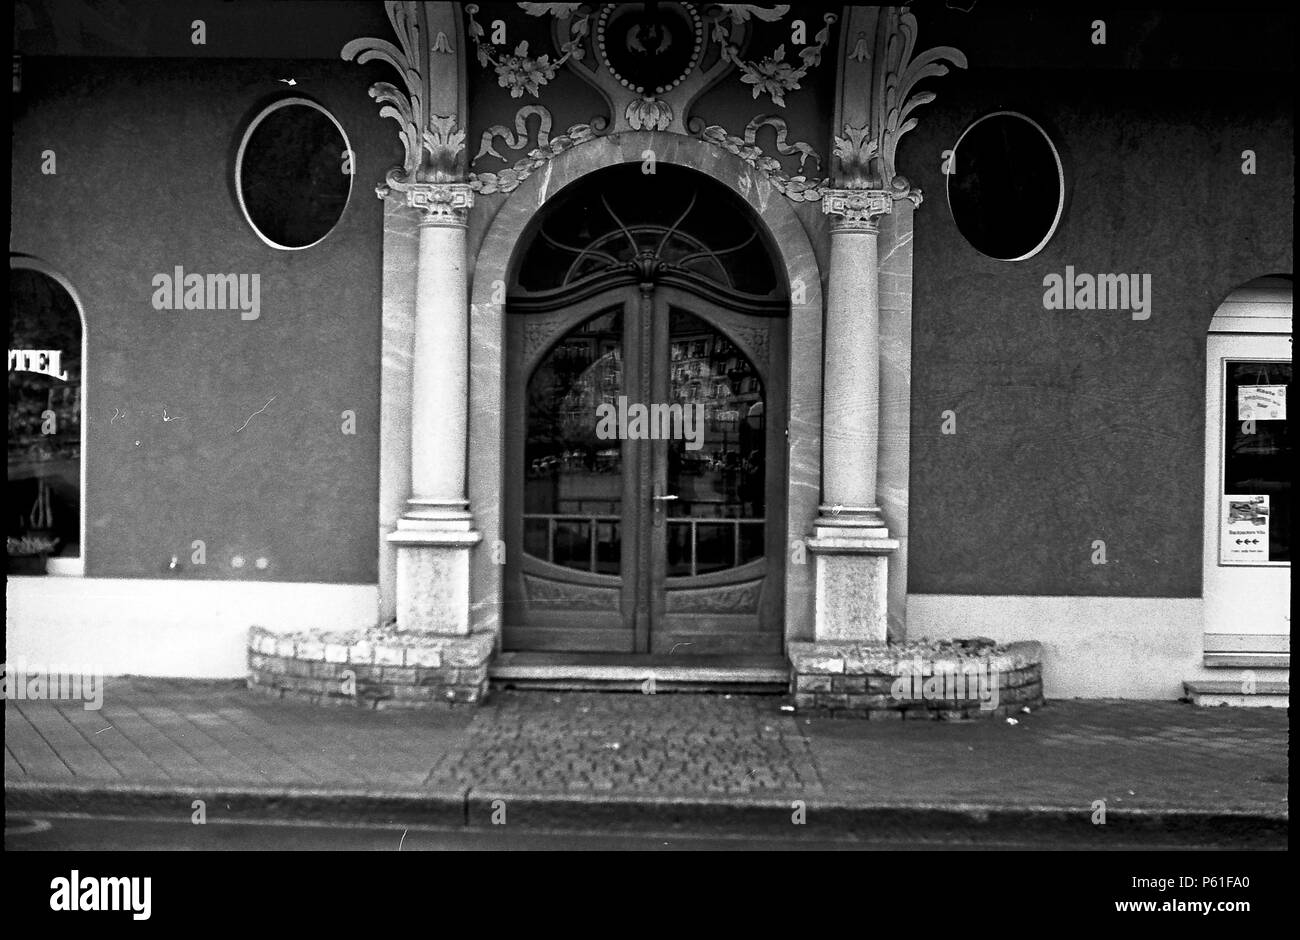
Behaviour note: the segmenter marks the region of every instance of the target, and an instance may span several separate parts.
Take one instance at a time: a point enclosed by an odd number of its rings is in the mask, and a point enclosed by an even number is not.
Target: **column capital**
[[[407,205],[422,212],[421,225],[466,227],[468,221],[468,213],[474,202],[474,193],[469,183],[453,182],[447,183],[417,182],[393,187],[406,193]]]
[[[894,198],[891,192],[884,190],[860,189],[831,189],[823,191],[821,202],[823,213],[833,216],[832,231],[856,231],[874,233],[878,232],[878,218],[892,212]]]

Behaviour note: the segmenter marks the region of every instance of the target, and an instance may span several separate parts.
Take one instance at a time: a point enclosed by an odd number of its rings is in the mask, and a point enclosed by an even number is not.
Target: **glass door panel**
[[[620,441],[597,439],[595,415],[600,404],[616,403],[623,390],[623,313],[619,310],[600,315],[569,332],[535,368],[527,384],[524,459],[524,551],[554,565],[595,573],[619,575],[622,555],[623,518],[623,455]]]
[[[667,576],[692,576],[731,569],[763,556],[764,548],[766,441],[764,387],[756,367],[723,333],[691,314],[672,307],[669,328],[669,405],[681,408],[683,432],[667,440],[667,491],[676,497],[669,504],[667,526]]]
[[[1290,563],[1291,479],[1293,464],[1293,443],[1289,434],[1286,409],[1293,364],[1282,361],[1227,359],[1224,363],[1224,435],[1221,472],[1221,493],[1224,514],[1220,546],[1220,564],[1253,564]]]

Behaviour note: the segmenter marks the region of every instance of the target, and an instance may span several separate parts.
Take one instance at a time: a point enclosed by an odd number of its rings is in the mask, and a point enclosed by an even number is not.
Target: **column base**
[[[404,516],[387,539],[397,547],[396,602],[396,629],[401,632],[411,631],[452,636],[464,636],[470,634],[469,552],[483,537],[472,529],[472,520],[467,512],[451,511],[438,518]]]
[[[876,506],[867,506],[819,505],[819,517],[814,524],[816,537],[838,538],[842,536],[875,539],[889,539],[889,533],[880,508]]]
[[[820,518],[807,547],[815,556],[815,640],[821,641],[886,642],[888,637],[888,555],[899,548],[899,541],[888,536],[885,526],[826,524]]]

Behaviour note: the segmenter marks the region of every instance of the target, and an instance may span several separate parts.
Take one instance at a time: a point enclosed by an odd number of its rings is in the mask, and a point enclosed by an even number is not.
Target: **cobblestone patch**
[[[670,795],[765,794],[821,794],[824,790],[807,742],[790,715],[779,710],[783,700],[773,696],[606,693],[496,691],[471,722],[463,752],[446,754],[435,763],[428,782],[442,786],[471,785],[480,792],[646,793]]]

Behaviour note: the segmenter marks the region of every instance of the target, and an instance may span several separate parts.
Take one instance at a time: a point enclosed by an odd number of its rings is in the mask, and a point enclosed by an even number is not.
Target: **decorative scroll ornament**
[[[908,198],[919,206],[923,194],[896,170],[895,155],[900,138],[917,125],[917,119],[909,116],[914,109],[935,100],[935,93],[927,91],[912,94],[913,88],[924,79],[949,74],[944,60],[959,68],[967,68],[967,58],[957,49],[945,46],[930,49],[913,58],[917,35],[917,20],[909,10],[890,7],[881,12],[880,29],[887,38],[884,53],[874,64],[869,123],[859,126],[844,124],[843,136],[835,136],[834,156],[839,160],[837,179],[848,189],[890,190],[897,198]]]
[[[742,137],[730,135],[725,128],[715,125],[705,127],[699,138],[739,157],[771,182],[773,187],[793,201],[816,201],[822,197],[821,191],[828,181],[810,179],[803,174],[792,176],[786,174],[780,161],[764,152],[755,142],[760,128],[771,126],[776,130],[776,151],[784,155],[800,154],[799,167],[802,171],[810,158],[820,167],[823,160],[810,145],[804,142],[786,143],[788,129],[785,120],[776,115],[759,115],[749,122]]]
[[[554,56],[533,55],[524,42],[509,51],[504,44],[494,45],[478,18],[479,5],[465,5],[469,35],[482,67],[496,69],[499,84],[513,96],[538,98],[563,65],[600,91],[611,107],[609,118],[571,126],[565,134],[551,137],[550,111],[533,103],[519,110],[514,128],[498,124],[484,134],[473,164],[495,157],[507,163],[507,150],[523,150],[531,141],[527,126],[537,116],[536,146],[509,168],[471,174],[476,193],[509,193],[557,154],[606,132],[651,131],[694,135],[740,157],[779,192],[796,201],[816,201],[826,183],[824,159],[805,142],[788,143],[786,122],[775,115],[759,115],[736,137],[722,127],[687,118],[691,102],[734,67],[743,83],[752,86],[754,99],[767,94],[777,107],[786,107],[786,94],[800,89],[800,81],[822,62],[837,16],[826,13],[822,29],[788,62],[785,43],[758,61],[743,60],[740,52],[753,38],[755,24],[779,22],[790,13],[790,5],[665,3],[638,5],[557,3],[517,3],[529,16],[550,17]],[[776,149],[765,154],[755,139],[764,127],[775,128]],[[701,63],[710,44],[717,44],[720,53],[707,68]],[[798,170],[777,156],[798,156]]]
[[[379,115],[397,120],[405,152],[404,165],[390,169],[377,192],[382,198],[391,190],[407,192],[417,185],[453,183],[461,178],[460,167],[464,150],[465,132],[457,128],[455,116],[443,116],[430,113],[432,70],[430,59],[432,52],[422,36],[421,4],[414,2],[389,2],[384,5],[400,46],[383,39],[363,38],[350,41],[342,48],[342,58],[363,64],[376,60],[387,63],[399,73],[403,81],[403,89],[387,82],[378,82],[371,87],[370,96],[382,104]]]
[[[800,82],[811,70],[819,65],[830,37],[830,28],[837,20],[836,15],[828,13],[823,16],[824,27],[814,36],[814,42],[799,50],[799,66],[786,61],[785,45],[781,44],[769,55],[758,61],[747,61],[740,58],[738,44],[732,43],[732,28],[746,22],[752,16],[765,22],[775,22],[785,16],[790,8],[788,3],[765,8],[752,4],[718,4],[719,11],[713,22],[710,39],[718,45],[721,59],[736,66],[741,75],[742,82],[753,86],[753,99],[766,92],[776,106],[785,107],[784,95],[788,92],[801,89]]]
[[[536,140],[538,147],[546,147],[549,141],[549,133],[553,123],[553,117],[546,107],[539,105],[529,105],[520,108],[516,115],[513,131],[504,125],[494,125],[482,134],[479,150],[471,162],[476,162],[485,156],[493,156],[505,161],[506,157],[495,149],[494,142],[499,136],[507,149],[522,150],[531,139],[528,129],[528,120],[535,116],[539,119]]]
[[[560,153],[593,138],[606,127],[608,122],[603,118],[596,118],[589,124],[574,124],[563,134],[552,137],[550,131],[554,120],[550,111],[543,105],[527,105],[518,110],[513,129],[503,125],[494,125],[483,133],[478,154],[473,158],[475,163],[486,157],[495,157],[506,163],[506,157],[496,149],[496,142],[499,138],[507,149],[522,150],[533,140],[528,131],[530,117],[537,117],[536,146],[510,168],[495,172],[474,173],[470,175],[470,184],[474,191],[487,194],[512,192],[525,179]]]

